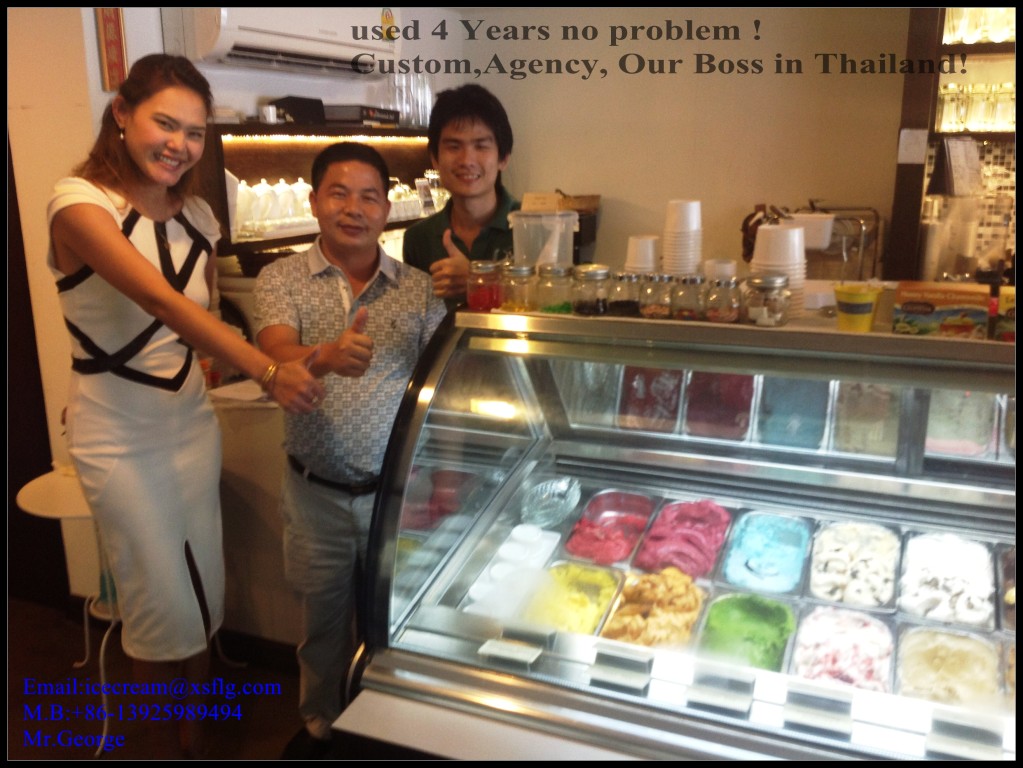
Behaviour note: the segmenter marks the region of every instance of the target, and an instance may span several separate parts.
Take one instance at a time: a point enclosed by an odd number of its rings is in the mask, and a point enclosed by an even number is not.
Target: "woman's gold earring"
[[[121,141],[124,141],[124,132],[122,128],[119,133],[119,137]]]

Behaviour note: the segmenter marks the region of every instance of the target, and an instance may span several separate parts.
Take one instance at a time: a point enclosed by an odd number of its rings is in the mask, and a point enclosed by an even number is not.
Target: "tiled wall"
[[[975,253],[979,256],[998,245],[1000,240],[1004,238],[1010,248],[1015,249],[1016,212],[1015,207],[1016,173],[1016,150],[1014,141],[978,141],[985,191]],[[933,141],[929,147],[926,163],[925,190],[933,172],[938,143]]]

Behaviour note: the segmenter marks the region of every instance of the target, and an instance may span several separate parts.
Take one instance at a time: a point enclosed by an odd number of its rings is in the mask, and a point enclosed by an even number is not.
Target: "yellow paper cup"
[[[882,287],[859,283],[844,283],[834,285],[837,310],[837,326],[839,330],[863,333],[869,333],[872,329],[879,298],[883,291]]]

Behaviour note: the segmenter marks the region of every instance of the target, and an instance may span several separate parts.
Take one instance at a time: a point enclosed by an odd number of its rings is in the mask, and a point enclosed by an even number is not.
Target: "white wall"
[[[900,75],[823,75],[815,72],[814,52],[843,52],[864,59],[905,51],[909,9],[491,8],[464,9],[398,8],[401,24],[419,19],[421,40],[406,42],[403,55],[442,62],[467,58],[482,69],[497,55],[507,68],[515,60],[594,59],[609,72],[603,79],[541,73],[519,80],[491,73],[472,79],[497,93],[510,112],[517,142],[505,181],[514,194],[559,188],[571,193],[603,195],[595,259],[621,266],[628,234],[662,231],[664,206],[672,198],[697,198],[703,202],[705,256],[738,259],[741,220],[759,202],[795,207],[814,197],[835,204],[871,206],[887,216],[891,210],[902,82]],[[93,8],[8,9],[8,128],[19,195],[51,441],[56,459],[65,458],[59,416],[64,403],[70,353],[52,281],[44,264],[46,246],[45,205],[54,182],[85,156],[109,96],[101,91]],[[218,103],[253,115],[259,102],[286,95],[315,96],[329,103],[375,98],[366,83],[204,67]],[[611,48],[608,30],[615,24],[662,26],[669,17],[675,24],[736,25],[742,39],[699,42],[637,41]],[[158,8],[125,8],[128,61],[163,48]],[[698,52],[729,59],[762,59],[765,74],[695,74],[694,65]],[[627,52],[649,59],[683,59],[677,75],[625,74],[617,70],[617,59]],[[592,25],[598,34],[592,42],[563,43],[559,38],[565,24]],[[804,61],[803,74],[773,75],[774,54]],[[495,26],[497,40],[470,40],[460,16],[473,25]],[[521,39],[528,25],[550,28],[550,40]],[[470,78],[451,75],[434,78],[437,90]],[[448,37],[439,39],[441,21]]]
[[[500,27],[528,24],[549,26],[551,40],[531,42],[466,43],[466,51],[481,61],[495,52],[504,59],[596,58],[609,74],[587,81],[568,75],[534,75],[518,81],[496,75],[478,80],[500,96],[511,116],[517,141],[505,181],[514,192],[563,190],[576,194],[603,195],[595,260],[621,266],[629,234],[662,233],[666,201],[677,198],[702,200],[705,257],[740,259],[740,224],[757,203],[796,207],[820,197],[833,205],[873,206],[888,218],[892,205],[903,79],[900,75],[818,75],[813,53],[842,51],[859,58],[875,58],[884,51],[905,55],[909,9],[560,8],[522,9],[487,9],[469,16]],[[703,25],[737,25],[742,39],[699,42],[636,41],[610,47],[611,25],[645,25],[663,28],[668,18],[680,26],[688,19]],[[764,74],[696,74],[696,55],[701,52],[722,59],[763,60]],[[618,70],[618,59],[628,53],[648,59],[683,59],[676,75],[626,74]],[[599,32],[594,42],[556,43],[564,24],[591,25]],[[774,74],[775,54],[802,60],[804,74]],[[761,21],[756,41],[754,20]]]

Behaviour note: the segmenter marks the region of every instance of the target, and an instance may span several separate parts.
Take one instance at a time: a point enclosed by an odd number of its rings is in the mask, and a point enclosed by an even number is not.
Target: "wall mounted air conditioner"
[[[371,77],[376,74],[375,60],[397,58],[400,40],[379,39],[381,29],[389,25],[399,25],[395,9],[384,8],[161,8],[165,52],[186,56],[196,62],[314,75]],[[359,37],[368,39],[356,39],[354,28],[359,30]]]

